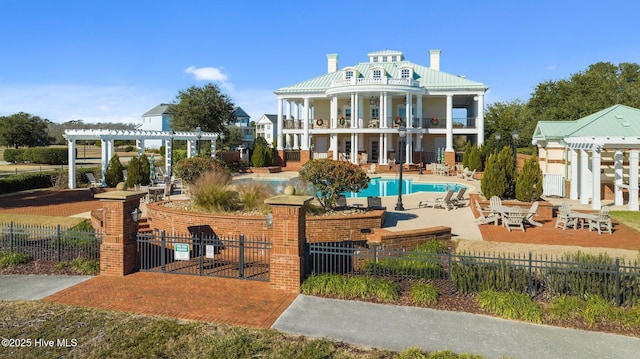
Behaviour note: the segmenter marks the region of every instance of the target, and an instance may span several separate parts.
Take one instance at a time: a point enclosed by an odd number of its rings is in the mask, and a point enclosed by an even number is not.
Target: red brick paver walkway
[[[256,328],[269,328],[296,297],[296,294],[270,289],[269,283],[220,278],[142,272],[122,277],[98,276],[42,299],[45,301],[96,308],[122,311],[176,318],[237,325]]]

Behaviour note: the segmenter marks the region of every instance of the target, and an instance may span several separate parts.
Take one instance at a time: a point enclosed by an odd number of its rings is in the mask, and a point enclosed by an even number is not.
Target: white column
[[[283,112],[283,99],[279,98],[278,97],[277,122],[277,136],[276,134],[277,145],[276,149],[278,150],[282,150],[283,148],[283,129],[284,125]],[[290,105],[288,108],[290,112],[291,108]],[[290,113],[288,115],[286,116],[290,117]]]
[[[310,102],[308,97],[306,97],[305,99],[304,97],[303,114],[303,128],[302,143],[301,150],[309,150],[309,126]]]
[[[72,138],[68,140],[68,185],[69,189],[76,189],[76,153],[75,155],[76,147],[76,139]]]
[[[338,135],[334,133],[330,134],[330,149],[331,149],[333,153],[332,158],[334,160],[339,160],[339,152],[338,139]]]
[[[416,113],[417,118],[418,116],[419,122],[419,128],[424,128],[423,108],[423,98],[422,94],[417,94],[416,97],[417,106]]]
[[[622,189],[623,181],[623,154],[622,150],[617,149],[614,154],[614,205],[621,206],[623,205],[623,187]]]
[[[293,148],[294,150],[298,150],[300,149],[299,142],[299,134],[295,133],[296,134],[292,134],[293,138]]]
[[[379,164],[386,164],[387,162],[386,147],[386,143],[385,136],[381,133],[379,133],[379,152],[380,150],[378,161]]]
[[[288,101],[286,119],[289,120],[292,118],[293,107],[294,105],[292,101]],[[279,106],[279,114],[280,112],[281,107],[282,109],[283,103],[280,103]]]
[[[628,209],[632,211],[639,211],[638,196],[638,174],[639,154],[639,150],[629,150],[629,196]]]
[[[101,138],[101,167],[102,185],[106,187],[105,177],[108,164],[109,160],[108,155],[108,148],[107,142],[106,140]]]
[[[578,151],[574,148],[570,149],[571,153],[571,171],[570,194],[570,199],[575,200],[579,199],[579,191],[581,179],[579,175],[579,168]]]
[[[477,109],[476,126],[478,133],[477,137],[477,141],[478,145],[484,144],[484,95],[482,94],[475,97],[477,104]]]
[[[358,128],[363,128],[363,123],[364,111],[363,113],[364,107],[364,96],[361,96],[357,95],[358,97],[358,102],[357,100],[358,106]]]
[[[589,204],[589,195],[588,182],[586,179],[589,175],[588,154],[585,150],[581,149],[580,152],[580,179],[581,177],[580,186],[580,196],[579,194],[581,204]]]
[[[387,124],[388,114],[388,97],[387,92],[382,92],[381,106],[380,111],[380,128],[388,128],[388,122]]]
[[[357,127],[358,119],[358,101],[357,94],[353,93],[351,95],[351,102],[350,100],[351,106],[351,124],[350,128],[352,128],[352,129]]]
[[[171,178],[172,172],[172,152],[173,138],[171,138],[171,139],[165,142],[165,156],[164,154],[165,162],[165,166],[166,172],[168,177]],[[212,155],[215,156],[215,151],[212,147]],[[215,145],[215,141],[211,141],[213,145],[214,143]]]
[[[405,144],[405,159],[404,163],[409,164],[413,163],[412,162],[412,141],[413,135],[409,133],[407,133],[405,139],[406,143]]]
[[[601,164],[601,149],[597,146],[592,152],[592,171],[593,177],[592,204],[592,208],[596,210],[600,210],[601,206],[601,176],[600,172]]]
[[[287,134],[288,135],[284,135],[285,141],[286,142],[285,147],[287,149],[291,149],[291,135]]]
[[[350,134],[351,144],[350,155],[351,163],[356,164],[358,163],[357,158],[357,136],[353,133]],[[352,121],[354,117],[352,112]]]
[[[446,145],[445,152],[454,152],[453,145],[453,132],[452,109],[452,95],[447,95],[446,98]]]
[[[338,114],[337,116],[338,110],[338,100],[336,95],[332,95],[334,96],[331,96],[330,109],[330,115],[331,119],[329,124],[330,128],[334,129],[337,128],[338,118]]]

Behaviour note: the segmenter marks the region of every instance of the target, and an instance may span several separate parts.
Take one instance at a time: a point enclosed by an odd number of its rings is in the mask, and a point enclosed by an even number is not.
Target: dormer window
[[[349,70],[345,71],[345,79],[347,80],[351,80],[349,79],[353,78],[353,74],[354,75],[353,71]]]
[[[410,69],[406,69],[406,68],[401,70],[401,77],[402,79],[406,79],[410,78],[411,73]]]
[[[378,56],[373,56],[372,62],[378,62]]]
[[[391,61],[393,62],[397,61],[397,57],[395,55],[391,57]]]
[[[373,78],[376,79],[380,79],[381,77],[381,70],[373,70]]]

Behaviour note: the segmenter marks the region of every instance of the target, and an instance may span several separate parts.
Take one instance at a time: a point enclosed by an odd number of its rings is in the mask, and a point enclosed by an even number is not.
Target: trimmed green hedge
[[[21,148],[18,149],[8,148],[4,150],[4,160],[8,162],[15,163],[24,163],[23,156],[25,149]]]
[[[16,192],[26,190],[41,188],[47,188],[52,186],[52,176],[55,172],[42,172],[40,173],[32,173],[15,175],[4,178],[0,178],[0,194]]]
[[[26,162],[41,164],[60,165],[64,165],[68,163],[68,150],[65,148],[39,147],[33,147],[25,149],[23,156],[23,160]]]

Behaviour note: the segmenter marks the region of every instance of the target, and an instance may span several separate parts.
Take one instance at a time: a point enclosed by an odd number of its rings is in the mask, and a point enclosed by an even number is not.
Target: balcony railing
[[[412,86],[417,86],[417,82],[412,79],[402,79],[382,77],[383,78],[353,78],[346,80],[333,80],[330,87],[358,86],[373,85],[389,85]]]
[[[356,128],[382,128],[382,123],[386,120],[386,128],[397,128],[401,125],[412,128],[421,128],[442,129],[446,129],[446,120],[442,118],[433,118],[435,117],[426,118],[422,122],[420,118],[415,118],[407,122],[407,118],[395,116],[392,116],[385,119],[374,117],[366,117],[359,119]],[[476,117],[469,117],[467,118],[453,118],[453,128],[465,128],[472,129],[476,128]],[[317,129],[330,129],[332,121],[329,119],[314,119],[310,120],[310,128]],[[284,129],[304,129],[303,120],[284,120]],[[337,126],[334,128],[351,128],[351,117],[340,118],[336,122]]]

